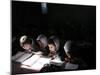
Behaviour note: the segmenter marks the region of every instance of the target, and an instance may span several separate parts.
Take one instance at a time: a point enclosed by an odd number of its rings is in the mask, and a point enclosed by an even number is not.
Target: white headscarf
[[[41,34],[37,37],[36,41],[37,40],[41,41],[41,42],[45,48],[47,45],[47,37],[45,35]]]
[[[59,50],[60,43],[59,38],[53,35],[54,36],[52,36],[48,39],[52,39],[54,42],[56,46],[56,50]]]
[[[27,40],[27,36],[25,35],[21,37],[20,40],[20,44],[25,42]]]
[[[68,42],[67,40],[64,46],[64,49],[66,53],[68,53],[70,49],[71,41],[72,40],[68,40]]]
[[[31,43],[33,47],[34,43],[33,39],[32,39],[25,35],[23,35],[20,39],[20,46],[22,44],[28,40],[32,42],[33,43]]]

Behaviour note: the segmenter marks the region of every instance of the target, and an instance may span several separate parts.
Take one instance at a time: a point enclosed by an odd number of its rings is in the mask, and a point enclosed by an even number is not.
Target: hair
[[[25,45],[25,43],[32,44],[32,39],[31,38],[27,39],[24,43]]]
[[[54,39],[49,39],[48,42],[48,44],[54,44],[52,45],[56,46],[53,40]]]
[[[22,43],[19,44],[22,46],[25,44],[32,44],[32,40],[33,39],[29,38],[27,39]]]

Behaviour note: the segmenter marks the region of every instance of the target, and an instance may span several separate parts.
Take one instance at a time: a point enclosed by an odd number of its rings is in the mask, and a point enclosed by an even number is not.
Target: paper
[[[12,56],[12,60],[15,60],[20,57],[25,53],[23,52],[18,52],[16,55]]]
[[[34,55],[33,57],[28,60],[24,62],[23,62],[21,67],[24,68],[36,70],[40,71],[44,66],[45,64],[49,64],[51,59],[50,58],[42,57],[38,56],[40,55]]]
[[[26,60],[27,61],[22,62],[22,64],[30,66],[32,66],[32,64],[33,64],[39,60],[40,56],[41,55],[33,55],[33,56]]]
[[[19,52],[14,56],[13,55],[12,60],[18,62],[22,63],[24,61],[33,55],[32,53],[20,52]]]
[[[32,65],[32,68],[36,70],[41,70],[44,66],[45,64],[49,64],[50,63],[50,59],[48,58],[40,58],[36,63]]]

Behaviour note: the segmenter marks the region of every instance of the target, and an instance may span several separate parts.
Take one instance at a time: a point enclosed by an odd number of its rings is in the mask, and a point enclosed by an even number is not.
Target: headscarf
[[[21,35],[20,41],[19,39],[20,43],[20,44],[22,47],[24,43],[30,43],[32,46],[33,47],[35,43],[34,43],[33,39],[28,37],[29,36],[24,35],[22,37]]]
[[[64,46],[64,49],[67,54],[70,50],[71,42],[71,40],[70,40],[66,41],[66,42]]]
[[[52,36],[48,39],[52,39],[53,40],[56,47],[57,52],[59,49],[60,43],[59,38],[53,35],[54,36]]]
[[[38,42],[38,40],[43,44],[44,48],[47,46],[47,37],[45,35],[41,34],[37,37],[36,41],[37,40]]]

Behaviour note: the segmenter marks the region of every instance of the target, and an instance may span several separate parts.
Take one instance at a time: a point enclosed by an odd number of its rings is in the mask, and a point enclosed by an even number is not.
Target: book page
[[[22,63],[22,64],[30,66],[33,66],[31,65],[38,61],[41,55],[33,55],[33,56],[23,62]]]
[[[40,71],[44,66],[45,64],[49,64],[51,59],[51,58],[40,57],[36,55],[32,58],[32,59],[32,60],[28,60],[26,64],[26,62],[25,61],[21,67],[24,68],[36,70]],[[30,61],[31,61],[31,66],[30,64],[29,66],[30,63],[28,63]],[[36,59],[33,60],[33,58],[34,58]],[[33,63],[32,64],[32,62],[33,62]]]
[[[29,58],[34,54],[30,53],[24,53],[24,55],[23,55],[15,61],[17,62],[21,62],[21,63],[28,59]]]
[[[32,68],[36,70],[41,70],[44,66],[45,64],[49,64],[51,59],[49,58],[45,58],[41,57],[36,63],[32,65]]]
[[[21,62],[21,63],[33,55],[32,53],[20,52],[17,53],[17,54],[12,57],[12,60],[16,62]]]
[[[25,53],[23,52],[18,52],[16,55],[12,56],[12,60],[15,60],[20,57]]]

